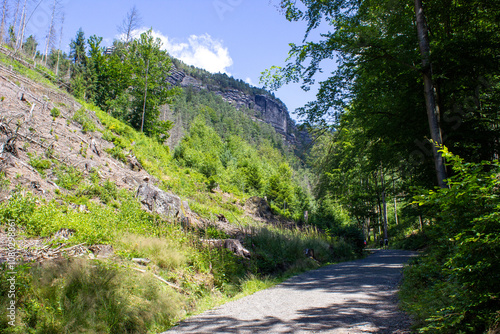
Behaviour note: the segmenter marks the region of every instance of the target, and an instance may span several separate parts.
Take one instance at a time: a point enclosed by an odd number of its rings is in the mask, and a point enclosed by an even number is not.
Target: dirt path
[[[262,291],[191,318],[166,333],[351,333],[409,333],[409,319],[397,307],[397,285],[401,278],[401,270],[404,264],[414,253],[396,250],[377,250],[365,259],[327,266],[292,278],[273,288]]]

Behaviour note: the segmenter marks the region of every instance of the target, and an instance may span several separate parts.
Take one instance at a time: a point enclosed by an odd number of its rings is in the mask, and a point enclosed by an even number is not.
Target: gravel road
[[[410,333],[409,328],[410,322],[407,316],[398,309],[397,288],[402,275],[401,270],[405,262],[412,257],[414,253],[397,250],[376,250],[369,256],[360,260],[331,265],[293,277],[274,287],[226,304],[218,308],[190,318],[166,333],[325,333]]]

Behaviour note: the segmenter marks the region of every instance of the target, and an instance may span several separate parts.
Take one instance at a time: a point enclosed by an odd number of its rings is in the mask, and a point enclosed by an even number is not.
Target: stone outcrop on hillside
[[[138,188],[136,196],[148,210],[148,211],[156,213],[165,218],[184,218],[186,214],[186,209],[180,197],[174,194],[166,192],[148,183],[143,183]]]
[[[310,143],[309,134],[305,131],[300,131],[292,119],[286,106],[280,101],[274,98],[270,95],[254,94],[249,94],[237,89],[229,88],[222,88],[213,86],[207,87],[199,80],[186,74],[185,72],[177,69],[173,69],[169,78],[168,82],[173,85],[185,88],[190,86],[197,90],[207,89],[222,97],[223,100],[233,105],[238,109],[246,108],[253,111],[252,119],[259,121],[259,120],[272,125],[277,132],[282,135],[289,144],[299,146]]]

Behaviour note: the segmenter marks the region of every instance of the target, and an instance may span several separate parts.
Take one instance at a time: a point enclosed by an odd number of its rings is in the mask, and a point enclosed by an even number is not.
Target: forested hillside
[[[305,159],[306,147],[294,133],[299,133],[283,104],[264,91],[244,84],[237,80],[201,71],[203,85],[172,85],[172,59],[149,30],[136,39],[114,42],[114,50],[101,47],[102,38],[95,35],[87,38],[81,29],[71,43],[69,57],[56,48],[46,56],[28,47],[34,38],[18,44],[11,38],[1,47],[0,60],[1,131],[0,192],[0,243],[2,314],[0,325],[5,333],[126,332],[155,333],[167,329],[186,316],[272,285],[290,275],[324,264],[362,256],[363,237],[347,215],[338,214],[336,220],[319,226],[325,220],[313,194],[314,178]],[[229,91],[241,98],[252,96],[256,105],[239,105],[221,93]],[[6,310],[12,300],[16,311]],[[179,137],[173,142],[171,132]]]
[[[26,9],[34,4],[17,0],[16,15],[9,17],[5,0],[0,31],[0,237],[2,270],[0,288],[2,310],[0,328],[7,333],[129,332],[152,333],[167,329],[186,316],[271,285],[292,274],[332,262],[363,256],[363,247],[394,247],[421,251],[420,255],[406,268],[400,294],[402,307],[414,317],[414,330],[423,333],[497,333],[500,328],[500,216],[500,173],[498,160],[500,151],[500,2],[496,0],[366,0],[354,1],[276,0],[278,10],[290,23],[305,22],[303,43],[291,44],[287,60],[261,73],[264,90],[222,73],[213,74],[173,58],[152,29],[135,36],[138,12],[134,6],[120,27],[121,37],[105,47],[103,37],[76,30],[67,54],[56,44],[54,19],[49,24],[46,46],[38,45],[35,35],[25,36]],[[306,90],[319,87],[316,97],[297,112],[306,123],[297,126],[285,106],[271,91],[290,83],[298,83]],[[8,318],[13,285],[15,289],[15,319]]]
[[[500,248],[498,211],[500,207],[498,158],[499,154],[500,48],[499,1],[443,1],[439,0],[389,1],[280,1],[281,9],[289,22],[305,21],[307,25],[303,44],[291,44],[288,64],[271,68],[262,75],[270,88],[298,81],[307,87],[311,85],[324,67],[331,68],[333,58],[338,65],[328,78],[322,81],[316,99],[299,111],[310,124],[326,133],[313,150],[313,166],[319,178],[316,189],[317,201],[338,201],[365,231],[365,235],[397,245],[426,251],[406,271],[402,294],[404,305],[416,318],[416,327],[422,333],[470,333],[497,332],[499,327],[500,273],[498,254]]]

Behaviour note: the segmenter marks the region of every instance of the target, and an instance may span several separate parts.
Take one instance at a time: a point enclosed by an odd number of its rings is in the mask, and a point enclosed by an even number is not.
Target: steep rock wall
[[[216,87],[212,86],[207,87],[199,80],[190,76],[178,69],[174,69],[168,80],[172,85],[183,87],[192,86],[196,90],[207,89],[222,97],[227,102],[233,105],[238,109],[247,108],[253,112],[253,115],[249,115],[273,126],[276,131],[281,134],[288,143],[297,146],[302,146],[310,142],[310,138],[307,132],[298,130],[296,124],[291,118],[287,108],[282,102],[274,98],[270,95],[254,94],[248,94],[237,89]]]

